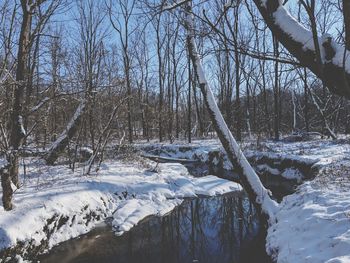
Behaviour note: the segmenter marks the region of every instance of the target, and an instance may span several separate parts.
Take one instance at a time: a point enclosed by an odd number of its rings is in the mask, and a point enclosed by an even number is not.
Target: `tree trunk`
[[[306,68],[304,68],[303,80],[304,82],[304,110],[305,126],[306,132],[309,132],[310,128],[309,130],[309,110],[308,93],[309,93],[308,90],[307,75]]]
[[[297,116],[296,109],[295,94],[293,90],[292,93],[292,97],[293,113],[293,123],[292,128],[293,126],[293,131],[294,133],[297,129]]]
[[[158,115],[159,141],[162,142],[163,138],[163,128],[162,121],[163,101],[163,75],[162,68],[163,70],[162,62],[161,45],[162,47],[160,36],[160,21],[157,21],[156,33],[157,39],[157,47],[158,67],[158,75],[159,95],[159,104]]]
[[[1,184],[3,191],[2,196],[2,200],[3,206],[6,211],[12,210],[13,206],[12,203],[12,199],[13,191],[11,185],[11,178],[9,170],[11,163],[0,169],[1,183]]]
[[[191,113],[192,115],[191,108],[191,79],[192,81],[191,74],[191,62],[190,55],[189,53],[188,62],[188,143],[191,143],[191,125],[192,127],[191,118]]]
[[[23,16],[19,39],[19,44],[17,56],[16,83],[13,92],[13,98],[9,126],[9,132],[10,136],[9,141],[10,151],[7,155],[8,163],[7,169],[1,174],[2,178],[3,196],[3,203],[6,210],[12,210],[12,197],[13,191],[11,187],[11,180],[17,188],[19,186],[18,172],[19,164],[19,154],[18,152],[19,148],[22,144],[25,137],[25,131],[23,126],[22,111],[23,96],[25,88],[25,82],[27,71],[28,54],[30,49],[30,34],[32,17],[32,13],[27,9],[27,5],[32,3],[30,1],[22,0],[21,3]]]
[[[350,1],[348,0],[344,0],[342,1],[343,5],[343,15],[345,27],[345,46],[347,50],[350,50]]]
[[[226,152],[228,157],[232,164],[237,162],[241,171],[239,174],[241,183],[252,201],[256,206],[257,210],[261,211],[264,216],[272,222],[275,220],[275,214],[278,204],[269,197],[268,191],[262,184],[259,178],[247,160],[229,129],[218,107],[211,89],[210,88],[206,79],[194,38],[193,22],[191,14],[191,5],[187,4],[186,20],[187,38],[187,45],[192,63],[199,82],[199,86],[209,113],[210,118],[221,142]]]
[[[240,141],[242,140],[242,136],[241,132],[242,128],[240,127],[242,126],[241,121],[241,117],[242,113],[241,112],[240,91],[240,58],[238,50],[238,38],[239,34],[238,30],[238,26],[239,10],[237,5],[234,10],[234,17],[235,15],[234,24],[234,31],[235,35],[234,40],[234,46],[235,50],[234,54],[235,62],[235,77],[236,97],[236,113],[235,111],[236,117],[236,132],[237,140]]]
[[[175,105],[175,110],[176,126],[175,130],[176,135],[175,135],[177,139],[179,138],[180,128],[179,111],[179,96],[180,98],[179,91],[179,87],[176,87]]]
[[[280,138],[280,130],[279,132],[280,124],[280,116],[279,111],[280,113],[279,106],[279,88],[279,64],[277,60],[275,61],[274,70],[274,90],[273,88],[274,96],[274,136],[275,140],[279,140]],[[278,40],[274,37],[273,36],[274,50],[274,54],[277,58],[279,55],[279,47]]]

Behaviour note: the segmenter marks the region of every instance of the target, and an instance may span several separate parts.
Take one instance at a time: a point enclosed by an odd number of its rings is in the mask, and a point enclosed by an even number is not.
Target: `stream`
[[[243,192],[238,192],[215,197],[201,197],[193,199],[187,199],[179,206],[167,215],[162,217],[152,216],[145,219],[129,231],[120,236],[114,234],[109,221],[87,234],[78,238],[67,241],[53,248],[48,254],[40,256],[40,262],[121,262],[135,263],[150,262],[154,263],[166,262],[175,263],[204,262],[211,263],[218,262],[222,263],[235,262],[271,262],[265,251],[265,228],[260,226],[259,218],[255,211],[253,206]]]
[[[213,263],[217,262],[224,263],[240,262],[255,263],[272,262],[265,250],[266,227],[257,214],[252,203],[248,199],[247,195],[242,191],[214,197],[201,197],[189,199],[185,199],[183,203],[168,214],[162,217],[151,216],[143,220],[136,226],[129,231],[120,236],[116,236],[113,232],[110,219],[87,234],[71,240],[64,242],[50,250],[47,254],[42,255],[37,258],[41,262],[107,262],[130,263],[161,263],[165,262],[174,263]],[[274,196],[278,201],[284,196],[295,191],[295,183],[287,180],[281,180],[271,176],[267,178],[261,178],[265,186],[271,189]],[[215,169],[202,164],[197,165],[189,164],[186,165],[191,175],[198,177],[210,174],[235,181],[239,177],[230,171],[224,171],[220,169]]]

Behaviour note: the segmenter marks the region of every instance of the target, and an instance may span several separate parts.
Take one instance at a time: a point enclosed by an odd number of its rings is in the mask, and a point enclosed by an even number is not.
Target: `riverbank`
[[[296,192],[283,198],[276,216],[277,222],[268,229],[266,251],[278,262],[350,262],[350,146],[346,140],[333,141],[327,140],[308,141],[288,143],[282,142],[265,142],[258,146],[248,142],[243,144],[242,148],[254,164],[252,157],[264,158],[276,156],[265,169],[271,176],[278,175],[291,179],[299,180],[302,184],[298,186]],[[218,140],[209,140],[207,141],[194,141],[191,146],[171,145],[159,145],[158,147],[165,149],[162,154],[172,157],[187,158],[197,158],[207,162],[210,158],[210,152],[223,152]],[[291,172],[287,173],[269,166],[279,159],[287,159],[287,163],[291,164],[291,159],[301,163],[305,162],[313,167],[309,172],[318,171],[313,175]],[[226,169],[235,169],[224,157],[213,161]],[[195,149],[192,156],[186,147],[191,147]],[[259,165],[255,165],[256,170],[259,170]],[[179,149],[174,152],[170,149]],[[287,166],[287,171],[291,171]]]
[[[107,217],[113,217],[113,228],[117,235],[129,230],[142,219],[150,215],[164,215],[182,202],[185,197],[222,194],[233,191],[238,191],[242,188],[237,184],[211,175],[200,178],[192,177],[183,165],[175,163],[156,164],[150,161],[106,161],[96,176],[84,176],[84,167],[77,167],[74,172],[66,165],[46,166],[39,158],[24,158],[25,172],[23,164],[21,173],[23,186],[15,192],[14,198],[15,210],[6,213],[0,205],[0,247],[3,251],[0,258],[13,257],[19,255],[30,258],[34,255],[51,248],[61,242],[88,232]],[[266,142],[256,146],[253,142],[243,143],[243,149],[261,177],[271,178],[278,177],[284,180],[295,182],[295,186],[300,185],[296,192],[284,198],[280,205],[280,209],[276,216],[277,222],[268,229],[266,251],[278,262],[350,262],[350,164],[350,148],[346,141],[313,140],[304,142],[287,143]],[[210,167],[220,167],[218,173],[235,169],[228,161],[217,140],[198,140],[189,145],[185,143],[169,144],[141,143],[134,146],[150,154],[167,156],[165,157],[193,160],[209,164],[207,174],[214,174]]]
[[[278,151],[290,152],[304,157],[318,159],[319,172],[315,179],[304,183],[299,187],[297,192],[289,196],[285,197],[280,205],[280,209],[276,216],[278,222],[269,228],[267,238],[267,243],[266,247],[269,254],[273,256],[277,262],[350,262],[350,145],[345,141],[336,141],[321,141],[294,143],[289,145],[281,144],[270,145]]]
[[[17,255],[26,258],[33,258],[33,256],[51,248],[61,242],[78,236],[87,233],[107,217],[113,217],[113,227],[117,235],[127,231],[141,220],[150,215],[164,215],[182,202],[184,197],[191,197],[199,195],[213,195],[242,190],[241,186],[235,183],[212,176],[196,178],[190,175],[185,167],[180,164],[158,164],[148,161],[130,164],[119,161],[108,161],[103,164],[98,174],[94,176],[85,176],[82,166],[73,172],[66,165],[48,166],[44,165],[41,160],[33,158],[25,158],[26,172],[25,177],[22,165],[21,179],[22,187],[16,190],[14,196],[14,210],[7,212],[0,205],[0,247],[2,260],[13,258]],[[152,171],[157,166],[157,172]]]
[[[43,263],[52,263],[61,262],[72,263],[76,262],[93,263],[99,262],[138,263],[191,263],[195,262],[208,263],[227,263],[238,262],[261,263],[272,263],[265,250],[265,229],[259,217],[244,192],[235,192],[227,194],[211,197],[188,198],[180,205],[163,217],[149,217],[138,224],[129,231],[120,236],[116,236],[112,231],[108,221],[87,234],[75,239],[64,242],[38,258]]]

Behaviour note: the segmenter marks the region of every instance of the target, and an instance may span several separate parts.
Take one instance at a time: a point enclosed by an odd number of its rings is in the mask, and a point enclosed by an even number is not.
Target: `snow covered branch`
[[[237,142],[228,127],[219,109],[214,96],[205,75],[200,56],[194,39],[193,18],[191,14],[191,7],[188,3],[186,15],[187,43],[190,57],[194,66],[195,71],[199,82],[199,86],[203,95],[211,120],[221,142],[231,162],[234,163],[236,159],[241,171],[240,176],[240,181],[252,200],[256,203],[263,214],[269,218],[270,222],[274,222],[274,216],[278,206],[276,202],[269,197],[269,192],[262,184],[258,176],[244,155]]]
[[[80,103],[71,119],[65,129],[60,135],[55,142],[53,142],[49,149],[45,158],[47,163],[48,164],[52,165],[57,159],[60,153],[64,150],[72,136],[74,136],[76,130],[78,125],[79,125],[83,114],[86,107],[86,101],[84,98]]]
[[[271,30],[276,38],[283,44],[285,48],[301,62],[301,64],[307,67],[316,75],[322,79],[332,93],[343,96],[349,99],[350,95],[349,83],[350,83],[350,52],[334,41],[330,35],[326,34],[318,39],[319,45],[321,49],[321,56],[322,65],[319,65],[314,43],[314,34],[299,23],[278,0],[253,0],[268,26]]]
[[[166,5],[162,7],[162,11],[170,11],[175,9],[184,4],[189,2],[191,0],[182,0],[180,1],[173,3],[175,4]]]

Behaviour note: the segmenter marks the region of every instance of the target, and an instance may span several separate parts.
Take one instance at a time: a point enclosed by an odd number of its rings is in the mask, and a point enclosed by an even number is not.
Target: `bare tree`
[[[131,78],[130,74],[131,70],[131,55],[129,49],[130,36],[136,29],[131,28],[130,20],[133,13],[135,7],[136,1],[118,0],[117,3],[119,8],[117,9],[121,11],[121,19],[113,13],[111,1],[108,6],[108,9],[110,21],[113,27],[118,33],[121,44],[124,70],[126,87],[128,99],[127,102],[127,113],[128,129],[128,133],[129,143],[133,143],[133,137],[132,114],[132,107],[131,103],[132,97]]]
[[[22,21],[19,36],[17,56],[16,80],[13,91],[11,106],[11,111],[8,130],[9,138],[7,157],[8,164],[6,168],[3,172],[5,176],[2,176],[3,198],[3,202],[5,210],[12,210],[12,195],[11,180],[17,188],[19,186],[18,170],[19,168],[19,151],[27,134],[23,124],[23,102],[24,104],[23,97],[27,88],[29,73],[28,62],[32,45],[41,30],[58,6],[60,1],[52,2],[42,14],[40,10],[39,21],[33,29],[32,26],[32,22],[33,16],[39,12],[40,6],[46,1],[21,0]]]
[[[58,157],[67,146],[78,130],[78,128],[81,123],[85,110],[88,109],[88,113],[90,128],[91,143],[94,148],[94,123],[93,118],[94,98],[99,79],[100,73],[101,62],[103,51],[103,41],[106,36],[106,30],[103,28],[104,14],[97,11],[102,7],[90,0],[88,1],[80,1],[77,3],[78,11],[78,16],[80,39],[82,48],[79,48],[78,60],[82,70],[81,74],[82,78],[82,83],[84,87],[84,95],[70,120],[65,128],[55,141],[50,146],[45,157],[47,164],[54,164]]]

